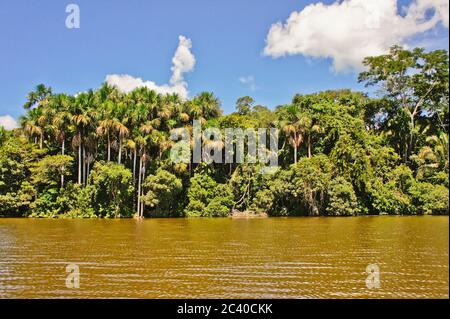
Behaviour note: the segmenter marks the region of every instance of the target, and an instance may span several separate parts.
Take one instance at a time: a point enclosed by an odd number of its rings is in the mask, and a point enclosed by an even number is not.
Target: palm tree
[[[111,155],[111,131],[113,130],[115,123],[113,119],[106,118],[98,122],[98,125],[96,129],[96,133],[100,136],[102,136],[106,135],[107,139],[107,161],[110,161]]]
[[[211,118],[215,118],[221,115],[222,114],[222,110],[220,108],[221,103],[219,99],[211,92],[201,92],[197,97],[197,102],[201,105],[202,109],[202,113],[205,118],[207,119]]]
[[[96,98],[98,101],[99,105],[107,101],[112,101],[110,102],[116,103],[120,101],[123,97],[116,87],[111,86],[106,83],[105,83],[95,92],[96,94]]]
[[[135,140],[137,145],[139,149],[139,153],[140,157],[139,162],[138,181],[137,204],[137,215],[139,218],[143,217],[143,204],[141,200],[142,192],[142,184],[145,178],[145,163],[148,159],[146,152],[147,139],[148,138],[141,135],[138,135]]]
[[[91,164],[93,163],[96,157],[97,149],[97,141],[95,135],[91,130],[84,138],[83,153],[84,167],[83,165],[84,172],[83,177],[84,181],[84,185],[88,184],[89,177]]]
[[[51,126],[53,134],[55,138],[61,145],[61,155],[65,155],[66,128],[70,123],[71,115],[68,109],[70,101],[69,96],[62,94],[57,94],[59,95],[54,95],[50,102],[49,106],[52,111],[52,124]],[[64,188],[64,175],[62,172],[61,177],[61,187]],[[62,167],[61,171],[64,171],[64,167]]]
[[[289,144],[293,147],[294,151],[294,163],[297,163],[298,148],[303,141],[307,128],[311,126],[311,119],[304,114],[299,111],[298,105],[293,104],[286,107],[287,115],[287,120],[284,120],[280,123],[288,139]]]
[[[83,184],[82,174],[83,160],[83,156],[82,152],[83,148],[83,134],[85,133],[86,129],[92,122],[92,113],[90,114],[91,109],[94,105],[94,98],[93,93],[94,92],[90,91],[86,93],[81,93],[76,96],[75,102],[73,106],[71,122],[76,128],[77,134],[73,141],[78,148],[78,184]]]
[[[26,118],[22,118],[21,121],[21,125],[23,128],[26,134],[31,138],[35,137],[35,143],[37,142],[36,140],[36,136],[42,136],[43,133],[41,128],[35,124],[35,121]],[[41,147],[42,149],[42,143],[40,143]]]
[[[211,118],[215,118],[221,115],[222,111],[220,108],[220,100],[216,97],[215,97],[213,93],[209,92],[202,92],[191,100],[189,103],[190,114],[192,119],[198,119],[203,125],[207,120]]]
[[[129,131],[127,127],[122,123],[120,121],[116,121],[114,127],[117,132],[118,132],[119,138],[119,146],[118,163],[121,164],[122,152],[122,146],[124,137],[128,135],[129,133]]]
[[[36,109],[30,110],[29,113],[20,120],[22,128],[28,137],[32,139],[34,138],[34,143],[39,145],[42,150],[43,146],[44,134],[44,129],[39,123],[39,122],[43,123],[42,118],[42,109]],[[39,143],[38,139],[39,137]]]
[[[136,175],[137,157],[137,143],[132,139],[127,139],[124,147],[127,149],[128,149],[132,152],[130,152],[133,166],[133,181],[135,182]]]
[[[44,84],[40,84],[36,86],[35,90],[31,92],[28,94],[26,103],[24,104],[24,108],[28,110],[35,106],[39,107],[40,105],[45,104],[46,99],[50,96],[52,95],[52,89],[49,87],[45,87],[45,85]]]
[[[440,168],[441,166],[444,170],[448,171],[449,165],[449,140],[448,135],[444,132],[440,132],[439,135],[435,135],[428,137],[426,141],[432,145],[434,153],[438,161]]]
[[[317,120],[313,119],[309,122],[310,123],[305,123],[310,125],[306,126],[307,139],[306,144],[307,142],[308,158],[312,158],[312,146],[314,138],[316,135],[324,132],[323,128]],[[303,121],[308,122],[308,120]]]
[[[415,161],[418,165],[417,174],[417,178],[420,179],[430,175],[437,170],[442,170],[448,173],[449,163],[449,151],[448,136],[442,131],[439,135],[433,135],[426,138],[427,145],[421,148],[418,154],[411,156],[411,159]]]

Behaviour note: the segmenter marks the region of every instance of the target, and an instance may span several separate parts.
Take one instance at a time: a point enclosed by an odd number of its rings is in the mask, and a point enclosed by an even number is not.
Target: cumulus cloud
[[[310,57],[325,58],[331,58],[333,62],[332,69],[337,72],[352,69],[361,70],[363,57],[386,53],[390,46],[394,44],[407,44],[407,40],[413,36],[432,29],[440,23],[448,29],[449,23],[449,0],[415,0],[408,6],[401,9],[399,14],[396,0],[344,0],[328,5],[322,3],[310,4],[300,11],[292,13],[285,23],[278,22],[272,25],[267,36],[264,54],[275,58],[287,55],[295,55],[299,54]]]
[[[254,76],[250,75],[248,76],[243,76],[239,78],[239,80],[242,84],[246,85],[251,89],[249,90],[254,91],[257,89],[256,82]]]
[[[194,68],[196,61],[194,56],[191,51],[192,45],[191,40],[186,38],[183,36],[179,36],[179,44],[176,51],[172,61],[173,66],[171,68],[172,72],[172,76],[169,82],[173,85],[176,85],[184,83],[184,79],[183,74],[190,71]]]
[[[12,116],[8,115],[3,115],[5,116],[0,116],[0,127],[2,127],[7,130],[11,130],[18,127],[18,123],[17,122]]]
[[[106,76],[105,82],[110,85],[116,87],[120,90],[127,93],[139,87],[146,87],[161,94],[169,94],[176,93],[182,98],[186,99],[188,96],[188,86],[184,79],[184,74],[193,70],[196,62],[195,58],[191,51],[192,45],[191,40],[183,36],[179,36],[179,44],[172,60],[172,68],[171,66],[172,75],[170,80],[170,84],[159,85],[152,81],[144,80],[143,79],[126,74],[110,74]]]

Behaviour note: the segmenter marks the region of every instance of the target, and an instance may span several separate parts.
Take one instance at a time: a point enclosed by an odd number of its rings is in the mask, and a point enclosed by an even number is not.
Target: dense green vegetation
[[[95,91],[84,92],[73,96],[53,93],[50,88],[40,85],[29,94],[25,106],[27,113],[21,120],[21,128],[11,131],[0,130],[0,216],[64,217],[197,216],[228,216],[232,211],[263,212],[273,216],[323,215],[344,216],[363,214],[449,214],[448,150],[449,70],[447,52],[440,50],[427,53],[420,49],[410,51],[394,46],[388,55],[365,58],[366,71],[360,73],[359,80],[376,91],[374,99],[363,93],[346,90],[329,91],[295,96],[290,104],[278,106],[273,111],[258,104],[249,96],[238,99],[235,113],[222,115],[219,100],[211,93],[206,92],[185,101],[174,95],[161,96],[143,87],[126,94],[106,85]],[[193,119],[200,120],[202,127],[235,128],[279,128],[279,170],[273,174],[260,174],[261,164],[173,163],[170,159],[170,149],[175,142],[170,139],[170,130],[182,127],[192,130]]]

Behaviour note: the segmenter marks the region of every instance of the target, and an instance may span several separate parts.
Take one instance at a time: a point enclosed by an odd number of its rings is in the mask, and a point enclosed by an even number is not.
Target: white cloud
[[[5,116],[0,116],[0,127],[4,127],[4,129],[9,130],[11,130],[18,127],[18,123],[17,122],[12,116],[8,115],[3,115]]]
[[[239,78],[239,80],[242,84],[246,85],[251,89],[249,90],[254,91],[257,89],[256,82],[254,76],[250,75],[248,76],[243,76]]]
[[[294,55],[301,54],[309,57],[324,58],[331,58],[333,62],[333,70],[337,72],[352,69],[360,70],[362,66],[361,62],[364,57],[383,54],[394,44],[407,44],[408,38],[432,29],[441,22],[447,29],[449,25],[449,0],[415,0],[407,7],[402,8],[403,14],[398,14],[397,0],[344,0],[328,5],[322,3],[310,4],[299,12],[293,12],[284,24],[279,22],[272,25],[267,36],[264,54],[275,58],[287,55]]]
[[[194,56],[190,50],[192,46],[191,40],[186,38],[183,36],[179,36],[179,45],[172,60],[173,65],[171,68],[172,72],[172,76],[170,82],[173,86],[184,83],[184,79],[183,74],[190,71],[194,68],[196,61]]]
[[[184,83],[180,83],[173,85],[163,84],[165,85],[158,85],[152,81],[146,81],[140,78],[125,74],[112,74],[106,76],[105,82],[112,86],[117,87],[120,91],[128,93],[139,87],[144,87],[144,86],[161,94],[170,94],[175,93],[179,94],[182,98],[186,98],[188,94],[187,87]]]
[[[179,43],[172,61],[172,75],[170,80],[170,84],[159,85],[152,81],[144,80],[140,78],[125,74],[111,74],[106,76],[105,82],[110,85],[115,87],[124,92],[129,92],[139,87],[144,87],[144,86],[161,94],[170,94],[174,93],[178,94],[181,98],[186,99],[188,96],[188,86],[184,79],[184,73],[189,72],[193,70],[196,62],[195,58],[191,51],[192,45],[191,40],[183,36],[179,36]]]

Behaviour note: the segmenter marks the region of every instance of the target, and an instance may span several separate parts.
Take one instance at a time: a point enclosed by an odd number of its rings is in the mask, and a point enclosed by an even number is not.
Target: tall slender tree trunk
[[[110,138],[109,133],[108,131],[107,138],[107,161],[110,161],[110,147],[111,149],[110,142]]]
[[[90,161],[87,161],[86,180],[86,185],[88,185],[89,178],[90,168]]]
[[[145,161],[143,161],[142,179],[141,183],[142,182],[144,182],[145,178],[146,168]],[[142,200],[140,204],[141,206],[141,218],[145,217],[144,216],[144,203]],[[141,192],[143,192],[143,189],[141,185]],[[141,195],[142,197],[142,194]]]
[[[62,168],[62,172],[63,172],[61,175],[61,188],[64,188],[64,172],[65,168],[63,164]],[[65,138],[63,137],[61,149],[61,153],[64,157],[65,153]]]
[[[43,147],[43,132],[40,136],[40,140],[39,145],[41,150]]]
[[[119,137],[119,149],[118,160],[118,164],[121,164],[122,150],[122,137]]]
[[[136,147],[134,148],[133,159],[133,181],[135,185],[136,179],[136,168],[137,152]]]
[[[411,130],[410,134],[409,143],[407,151],[407,155],[405,159],[405,162],[407,162],[413,151],[414,137],[415,121],[414,114],[412,114],[410,115],[411,121]]]
[[[83,146],[83,184],[86,185],[86,161],[87,163],[86,158],[86,150],[84,144]]]
[[[308,138],[308,158],[311,158],[312,156],[311,141],[311,136],[309,133]]]
[[[138,184],[137,201],[137,214],[139,218],[140,216],[140,210],[141,204],[140,206],[141,188],[142,168],[142,157],[140,157],[139,164],[139,169]]]
[[[294,131],[294,162],[296,165],[297,161],[297,135]]]
[[[81,137],[81,133],[79,133],[79,138],[78,155],[79,160],[78,163],[78,184],[82,185],[82,179],[81,181],[82,175],[82,146]]]

